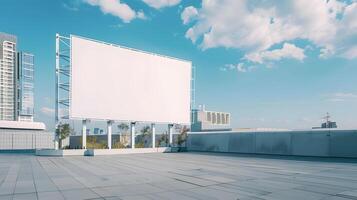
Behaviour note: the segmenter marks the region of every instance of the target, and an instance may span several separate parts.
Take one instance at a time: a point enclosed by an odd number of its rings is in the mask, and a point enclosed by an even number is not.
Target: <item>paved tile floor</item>
[[[64,199],[176,199],[184,200],[197,199],[205,200],[218,199],[265,199],[278,200],[295,199],[304,200],[313,199],[340,200],[357,199],[357,160],[337,160],[313,158],[299,158],[268,156],[255,156],[224,154],[196,153],[167,153],[165,154],[145,154],[89,157],[37,157],[32,155],[8,154],[0,154],[0,199],[47,199],[51,200]]]

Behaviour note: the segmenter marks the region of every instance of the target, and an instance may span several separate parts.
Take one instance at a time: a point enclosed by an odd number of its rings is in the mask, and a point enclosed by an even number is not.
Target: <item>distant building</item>
[[[201,108],[192,110],[192,118],[191,131],[195,132],[198,131],[228,131],[232,130],[230,126],[231,116],[231,114],[226,112],[209,111],[205,110],[205,106],[201,106],[199,107]]]
[[[18,79],[17,83],[18,87],[18,121],[33,121],[34,109],[34,56],[31,54],[22,52],[18,52]]]
[[[337,123],[332,121],[330,121],[331,116],[329,116],[331,115],[327,112],[325,117],[322,118],[326,120],[325,122],[321,124],[321,127],[312,127],[312,129],[320,129],[333,128],[337,128]]]
[[[34,110],[34,57],[32,54],[23,52],[17,52],[17,40],[16,36],[4,33],[0,33],[0,133],[31,133],[29,132],[43,133],[46,128],[45,124],[38,122],[33,122]]]
[[[15,80],[16,74],[16,50],[17,40],[16,36],[11,35],[3,33],[0,33],[0,120],[6,120],[11,121],[16,120],[16,78]]]
[[[321,128],[337,128],[337,123],[335,122],[328,121],[326,122],[321,124]]]
[[[23,52],[17,52],[17,40],[16,36],[4,33],[0,33],[0,120],[11,121],[21,121],[32,122],[34,114],[34,55]]]

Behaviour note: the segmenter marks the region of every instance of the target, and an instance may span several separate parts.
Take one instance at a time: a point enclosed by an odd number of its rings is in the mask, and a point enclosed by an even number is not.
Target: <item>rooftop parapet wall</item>
[[[198,151],[221,152],[243,153],[262,154],[286,155],[297,156],[309,156],[332,157],[342,157],[357,158],[357,130],[308,130],[306,131],[299,131],[257,132],[219,132],[189,133],[188,136],[187,147],[188,151]]]

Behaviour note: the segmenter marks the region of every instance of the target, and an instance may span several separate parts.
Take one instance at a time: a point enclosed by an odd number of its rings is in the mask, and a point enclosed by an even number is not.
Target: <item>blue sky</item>
[[[0,31],[17,35],[19,43],[18,49],[34,53],[36,58],[35,105],[36,121],[45,121],[50,129],[54,125],[54,94],[55,34],[67,35],[73,34],[184,59],[191,60],[196,68],[196,105],[205,104],[208,110],[232,112],[232,127],[264,127],[301,129],[319,125],[324,114],[328,111],[341,128],[357,128],[357,1],[316,0],[286,1],[276,6],[276,1],[265,0],[239,1],[197,0],[193,1],[167,0],[80,0],[76,1],[62,0],[1,0]]]

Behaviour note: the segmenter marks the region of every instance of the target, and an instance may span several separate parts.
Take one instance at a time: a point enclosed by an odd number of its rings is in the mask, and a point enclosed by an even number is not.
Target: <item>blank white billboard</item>
[[[186,124],[190,123],[190,114],[191,62],[166,57],[90,40],[75,36],[71,36],[71,61],[70,106],[69,112],[71,119],[88,119],[111,120]]]

